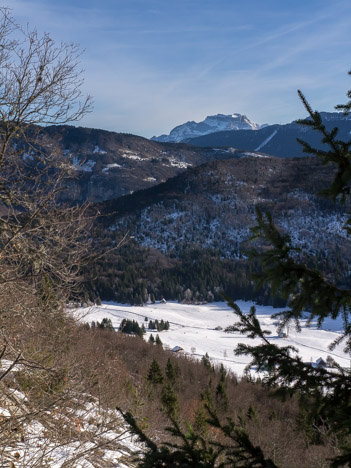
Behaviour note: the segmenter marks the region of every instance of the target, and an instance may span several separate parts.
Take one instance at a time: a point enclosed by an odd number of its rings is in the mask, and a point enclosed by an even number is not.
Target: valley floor
[[[250,359],[243,356],[238,357],[234,355],[234,349],[238,343],[244,343],[253,344],[253,342],[238,333],[225,333],[225,328],[237,321],[236,317],[229,306],[225,302],[220,302],[201,305],[189,305],[173,302],[149,304],[143,307],[106,302],[99,306],[78,309],[76,312],[82,321],[90,323],[95,320],[101,322],[103,318],[110,318],[116,331],[123,319],[136,320],[141,327],[143,322],[147,332],[143,339],[148,340],[151,333],[154,337],[158,333],[165,348],[182,347],[185,353],[200,359],[206,352],[214,364],[224,363],[225,367],[240,376],[244,370]],[[279,337],[277,331],[277,320],[270,316],[282,310],[266,306],[256,306],[257,316],[266,329],[271,331],[270,339],[282,346],[292,345],[296,348],[304,361],[314,363],[321,357],[325,362],[329,355],[342,367],[350,367],[350,357],[343,352],[343,343],[339,344],[332,352],[327,348],[340,334],[342,327],[342,320],[327,320],[323,325],[323,329],[317,329],[317,324],[313,323],[308,327],[303,322],[301,333],[298,333],[292,324],[285,332],[288,337],[284,338]],[[170,330],[159,332],[147,329],[148,320],[162,320],[170,322]],[[248,312],[253,303],[241,301],[236,302],[244,312]]]

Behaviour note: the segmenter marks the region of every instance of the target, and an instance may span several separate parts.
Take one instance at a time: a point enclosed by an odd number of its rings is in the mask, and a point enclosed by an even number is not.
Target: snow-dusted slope
[[[263,126],[252,122],[244,115],[238,114],[225,115],[223,114],[216,114],[218,115],[207,116],[205,120],[200,122],[190,121],[174,128],[169,135],[162,135],[158,137],[152,137],[152,140],[162,142],[180,142],[188,138],[193,138],[221,131],[242,130],[258,130]]]
[[[317,254],[324,258],[328,255],[332,259],[340,257],[351,260],[351,242],[343,228],[347,216],[343,206],[326,203],[318,197],[318,192],[331,181],[330,167],[322,166],[315,160],[305,158],[300,160],[287,160],[265,157],[256,153],[244,152],[240,158],[214,162],[192,169],[160,186],[111,205],[110,210],[119,213],[118,217],[111,227],[121,232],[130,232],[139,244],[168,253],[172,252],[178,255],[189,246],[204,249],[216,249],[223,258],[240,258],[252,245],[248,243],[251,235],[250,228],[256,224],[255,206],[270,211],[276,223],[289,233],[295,245],[299,247],[306,253],[313,255]],[[131,209],[123,211],[128,205]]]
[[[3,428],[14,426],[13,432],[18,430],[16,426],[20,424],[20,430],[17,435],[7,436],[7,445],[1,447],[0,456],[0,466],[5,468],[32,468],[36,467],[59,468],[67,467],[82,468],[131,468],[136,466],[133,460],[137,451],[141,450],[142,446],[129,431],[119,412],[115,410],[102,408],[98,400],[90,395],[79,393],[73,395],[69,403],[65,394],[65,405],[60,404],[60,397],[57,398],[57,404],[52,406],[48,404],[46,410],[34,410],[33,402],[23,393],[10,387],[3,387],[0,402],[0,419]],[[11,361],[2,360],[0,367],[1,373],[9,368]],[[21,365],[16,365],[8,375],[12,381],[15,373],[21,370]]]

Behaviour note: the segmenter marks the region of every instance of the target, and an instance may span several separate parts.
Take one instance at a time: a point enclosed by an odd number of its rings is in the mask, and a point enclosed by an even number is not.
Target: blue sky
[[[346,102],[345,92],[351,87],[351,78],[346,74],[351,67],[351,2],[347,0],[296,0],[289,2],[280,0],[155,0],[8,0],[15,18],[21,23],[28,23],[42,32],[49,32],[55,40],[78,43],[85,51],[82,60],[85,79],[84,90],[94,96],[94,111],[81,121],[80,125],[142,135],[148,137],[168,132],[175,126],[190,120],[201,121],[208,115],[242,113],[257,123],[285,123],[305,115],[296,93],[296,89],[302,89],[312,105],[319,110],[332,111],[335,104]]]

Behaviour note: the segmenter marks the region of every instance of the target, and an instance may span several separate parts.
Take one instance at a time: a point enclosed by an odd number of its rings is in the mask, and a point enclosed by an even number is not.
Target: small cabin
[[[176,353],[180,353],[184,351],[184,349],[183,348],[179,346],[175,346],[171,351]]]
[[[327,363],[320,357],[314,362],[312,361],[312,357],[310,362],[304,362],[304,364],[307,364],[313,367],[314,368],[323,368],[327,367]]]
[[[316,360],[316,367],[320,368],[324,368],[327,367],[327,364],[321,357]]]

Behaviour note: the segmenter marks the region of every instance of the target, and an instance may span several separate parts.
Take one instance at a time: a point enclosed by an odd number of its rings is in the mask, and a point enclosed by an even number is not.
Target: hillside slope
[[[286,160],[270,157],[256,157],[251,156],[223,161],[215,161],[192,169],[155,187],[104,204],[103,213],[115,212],[114,219],[109,221],[117,230],[129,230],[141,245],[155,248],[166,253],[177,252],[190,247],[217,249],[225,258],[236,258],[241,257],[250,237],[250,228],[255,224],[255,206],[271,211],[277,223],[290,232],[295,242],[306,251],[323,251],[326,256],[329,251],[350,252],[351,245],[342,228],[344,217],[344,209],[318,197],[318,192],[331,178],[331,166],[322,166],[315,158],[293,159]]]
[[[53,152],[65,156],[73,168],[73,176],[69,183],[63,198],[68,201],[101,201],[115,198],[160,183],[190,167],[199,165],[212,160],[232,157],[233,152],[199,148],[184,144],[159,143],[134,135],[111,132],[103,130],[69,126],[50,126],[41,130],[41,144]],[[29,151],[27,158],[32,156]]]

